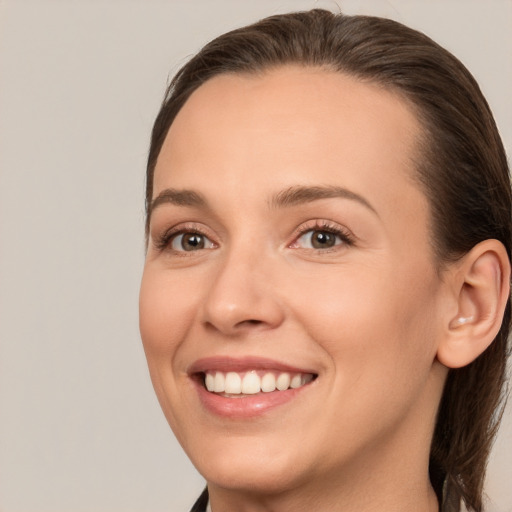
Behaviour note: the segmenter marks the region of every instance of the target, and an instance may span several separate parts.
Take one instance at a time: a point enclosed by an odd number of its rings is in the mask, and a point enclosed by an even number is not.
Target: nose
[[[203,321],[206,326],[228,336],[237,336],[251,331],[272,329],[280,326],[285,317],[282,298],[278,292],[276,280],[272,278],[276,271],[275,266],[260,255],[249,255],[240,251],[236,252],[231,255],[221,262],[212,277],[210,288],[203,306]]]

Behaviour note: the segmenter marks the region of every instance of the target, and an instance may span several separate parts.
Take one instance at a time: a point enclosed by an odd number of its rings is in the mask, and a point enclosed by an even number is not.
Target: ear
[[[437,358],[445,367],[456,368],[468,365],[487,349],[499,332],[507,302],[510,296],[510,262],[506,251],[502,243],[496,240],[487,240],[480,243],[455,264],[457,268],[450,276],[455,294],[456,307],[450,310],[457,313],[448,318],[444,336],[438,347]]]

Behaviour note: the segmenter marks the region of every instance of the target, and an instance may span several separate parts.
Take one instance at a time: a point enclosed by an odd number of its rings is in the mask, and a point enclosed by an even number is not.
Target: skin
[[[436,412],[447,370],[435,357],[445,337],[447,312],[454,316],[452,282],[439,273],[429,242],[429,206],[413,177],[416,145],[422,127],[405,101],[380,87],[326,70],[284,67],[257,76],[223,75],[209,80],[191,96],[171,126],[155,169],[154,198],[167,189],[194,190],[206,199],[206,205],[184,206],[161,200],[151,213],[149,244],[140,294],[140,328],[153,384],[166,418],[189,457],[208,482],[213,511],[336,511],[391,511],[434,511],[439,507],[428,478],[428,456]],[[265,357],[313,371],[319,376],[293,400],[251,420],[216,416],[203,407],[187,370],[199,357]],[[271,202],[277,193],[296,187],[341,187],[360,197],[330,197],[277,206]],[[204,250],[182,251],[178,236],[162,248],[157,242],[172,228],[203,232],[207,238]],[[350,234],[351,242],[337,238],[335,247],[314,250],[308,243],[312,231],[325,224]]]

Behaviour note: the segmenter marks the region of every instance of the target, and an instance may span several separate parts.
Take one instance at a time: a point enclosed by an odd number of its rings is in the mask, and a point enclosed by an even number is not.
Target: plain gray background
[[[168,77],[209,39],[227,30],[271,14],[315,7],[338,8],[334,2],[307,0],[190,0],[186,1],[128,0],[0,0],[0,512],[98,512],[185,511],[204,485],[173,438],[153,395],[138,334],[137,295],[143,260],[143,201],[144,171],[149,135]],[[512,147],[512,4],[511,0],[363,1],[338,1],[344,12],[385,15],[424,31],[458,56],[476,76],[493,109],[509,154]],[[498,511],[512,511],[512,415],[509,407],[490,464],[487,489]]]

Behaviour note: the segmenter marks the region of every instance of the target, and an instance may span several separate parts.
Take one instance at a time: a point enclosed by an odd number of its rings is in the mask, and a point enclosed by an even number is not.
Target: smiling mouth
[[[248,370],[250,371],[240,372],[230,371],[226,372],[220,371],[207,371],[201,373],[201,378],[207,391],[222,396],[229,398],[239,398],[264,393],[282,392],[291,389],[298,389],[308,384],[316,379],[317,375],[310,373],[297,373],[263,370]]]

